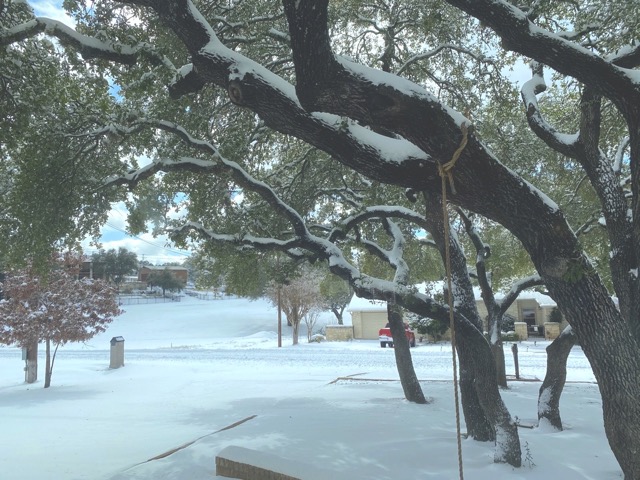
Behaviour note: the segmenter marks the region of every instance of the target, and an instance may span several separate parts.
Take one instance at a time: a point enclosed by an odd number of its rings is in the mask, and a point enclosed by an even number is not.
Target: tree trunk
[[[427,403],[416,375],[411,356],[409,342],[406,336],[403,322],[400,307],[389,302],[387,302],[387,311],[389,324],[394,344],[394,350],[398,372],[405,397],[408,401],[420,404]]]
[[[48,337],[46,340],[46,354],[45,375],[45,379],[44,388],[49,388],[51,383],[51,372],[52,368],[51,359],[51,342]]]
[[[491,349],[493,357],[495,362],[496,368],[496,376],[498,385],[503,388],[507,388],[506,370],[504,350],[502,340],[499,338],[497,343],[491,343]]]
[[[299,334],[300,319],[292,319],[289,323],[292,327],[292,331],[293,345],[297,345],[299,342],[299,337],[298,332]],[[287,317],[288,321],[289,321],[289,317]]]
[[[29,344],[26,348],[27,349],[26,358],[26,372],[25,379],[26,383],[31,384],[37,382],[37,376],[38,366],[37,362],[38,358],[38,342],[34,341]]]
[[[492,292],[483,292],[483,300],[488,311],[487,325],[489,337],[489,341],[496,368],[496,376],[498,385],[503,388],[507,387],[505,359],[501,337],[501,314],[500,309],[496,302]]]
[[[547,368],[545,378],[539,391],[538,406],[538,413],[539,427],[546,422],[559,431],[563,430],[559,407],[560,397],[562,393],[566,378],[566,367],[567,359],[572,348],[575,344],[576,338],[571,327],[567,327],[546,349],[547,353]]]
[[[637,449],[640,444],[640,358],[640,346],[631,332],[630,326],[617,309],[601,283],[599,277],[593,273],[583,275],[572,282],[557,282],[555,278],[545,279],[563,313],[570,321],[578,341],[590,362],[602,397],[605,430],[610,446],[624,473],[626,480],[640,480],[640,456]]]
[[[335,307],[331,307],[331,309],[333,313],[336,317],[337,319],[338,325],[343,325],[343,313],[344,309],[340,309]]]
[[[455,233],[449,235],[449,257],[451,269],[454,302],[457,304],[455,311],[465,316],[471,323],[456,321],[456,340],[461,373],[460,389],[462,405],[468,432],[472,438],[484,441],[495,439],[496,444],[494,462],[507,463],[517,467],[521,466],[521,450],[517,428],[501,398],[497,382],[496,364],[489,344],[482,333],[482,323],[478,313],[464,253]],[[447,262],[446,251],[445,229],[452,229],[444,217],[442,206],[442,197],[436,194],[424,192],[426,225],[440,253],[443,263]]]
[[[515,467],[521,467],[521,449],[517,427],[503,401],[496,380],[496,371],[495,362],[489,344],[479,330],[467,322],[456,322],[456,328],[458,332],[456,336],[459,350],[464,352],[465,368],[469,368],[472,373],[478,401],[487,420],[494,430],[496,446],[494,453],[494,461],[498,463],[507,463]],[[461,354],[461,368],[463,363]]]
[[[495,432],[494,428],[488,419],[479,400],[475,378],[475,373],[471,367],[475,360],[468,350],[459,344],[457,350],[459,362],[459,385],[462,408],[468,437],[472,438],[477,441],[495,441]]]

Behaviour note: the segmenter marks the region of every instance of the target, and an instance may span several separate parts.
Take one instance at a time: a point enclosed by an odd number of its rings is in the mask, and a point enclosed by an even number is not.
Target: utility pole
[[[276,267],[277,275],[276,279],[277,283],[277,315],[278,329],[277,327],[278,335],[278,348],[282,348],[282,324],[281,293],[281,285],[280,258],[279,251],[276,255]]]
[[[282,320],[281,316],[282,311],[281,306],[281,286],[278,282],[277,290],[278,318],[278,348],[282,347]]]

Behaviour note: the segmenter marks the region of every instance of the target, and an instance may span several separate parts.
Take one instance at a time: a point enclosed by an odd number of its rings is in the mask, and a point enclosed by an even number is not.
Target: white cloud
[[[33,8],[36,15],[51,18],[62,22],[70,27],[75,28],[75,21],[66,13],[62,7],[62,1],[42,0],[31,1],[30,3]]]
[[[176,248],[171,243],[166,235],[160,235],[155,237],[150,233],[146,233],[136,236],[132,236],[126,233],[127,221],[127,210],[123,202],[113,204],[106,223],[101,230],[102,235],[100,241],[101,248],[105,250],[124,248],[135,253],[139,260],[145,260],[157,265],[172,262],[182,262],[189,256],[190,252]],[[87,239],[81,243],[85,253],[90,254],[97,251],[97,247],[89,244],[91,240]],[[173,213],[173,217],[180,216]]]

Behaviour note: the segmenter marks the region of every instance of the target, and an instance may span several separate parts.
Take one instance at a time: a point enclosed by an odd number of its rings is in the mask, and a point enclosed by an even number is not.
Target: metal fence
[[[177,295],[166,296],[162,297],[157,296],[135,295],[121,295],[117,297],[120,305],[152,304],[156,303],[179,302],[181,298]]]

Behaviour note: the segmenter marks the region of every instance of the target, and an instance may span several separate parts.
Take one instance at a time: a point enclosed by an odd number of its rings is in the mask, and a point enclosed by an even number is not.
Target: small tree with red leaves
[[[50,260],[49,269],[45,272],[37,271],[31,267],[8,272],[2,286],[4,297],[0,302],[0,343],[25,347],[42,342],[46,343],[46,367],[44,388],[49,388],[51,381],[52,372],[58,347],[70,342],[83,342],[104,331],[113,318],[122,313],[118,306],[115,289],[102,281],[84,278],[78,280],[80,258],[71,254],[56,255]]]

